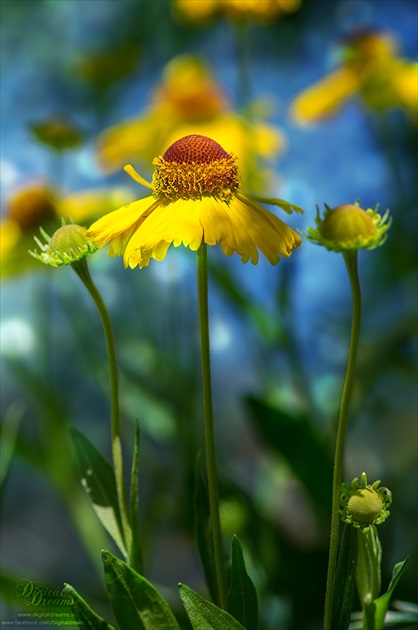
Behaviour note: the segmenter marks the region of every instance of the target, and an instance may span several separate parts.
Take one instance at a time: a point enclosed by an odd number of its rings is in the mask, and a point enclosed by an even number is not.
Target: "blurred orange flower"
[[[153,91],[150,104],[141,116],[120,122],[107,129],[100,135],[97,146],[97,158],[100,166],[106,172],[116,172],[127,162],[141,159],[146,163],[150,163],[156,153],[161,155],[176,139],[192,134],[196,134],[211,137],[223,146],[234,149],[234,153],[240,160],[242,177],[247,189],[260,190],[264,192],[271,175],[266,168],[263,173],[257,162],[260,158],[267,161],[273,161],[284,148],[285,140],[283,133],[276,127],[265,122],[258,103],[252,103],[253,113],[251,122],[234,112],[223,90],[202,62],[189,55],[180,55],[172,60],[165,68],[162,80]]]
[[[398,47],[395,39],[387,33],[366,32],[354,36],[343,48],[343,63],[335,70],[323,79],[306,89],[297,96],[291,105],[290,112],[295,121],[302,124],[307,124],[323,120],[338,113],[351,98],[358,96],[366,107],[374,111],[383,111],[395,108],[404,109],[416,122],[418,109],[418,64],[402,58],[398,55]]]

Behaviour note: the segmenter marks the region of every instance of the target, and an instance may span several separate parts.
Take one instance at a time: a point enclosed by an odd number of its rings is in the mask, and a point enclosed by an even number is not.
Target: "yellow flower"
[[[396,41],[386,33],[367,32],[353,37],[351,41],[343,47],[343,60],[341,65],[327,76],[298,95],[291,104],[290,113],[295,121],[302,124],[324,120],[338,113],[351,98],[358,96],[367,108],[376,111],[397,108],[404,109],[412,118],[417,119],[418,95],[418,64],[410,62],[398,56]]]
[[[100,190],[83,191],[66,195],[62,195],[45,183],[34,183],[25,186],[18,190],[7,200],[4,217],[0,222],[0,229],[1,245],[0,250],[1,272],[2,278],[20,273],[29,267],[33,262],[26,252],[33,242],[33,236],[38,233],[40,226],[54,229],[59,219],[69,217],[78,222],[89,220],[132,200],[132,196],[124,189],[116,189],[104,188]]]
[[[152,195],[129,204],[101,218],[90,227],[88,234],[99,248],[111,241],[109,256],[124,256],[124,265],[131,268],[148,266],[150,259],[163,260],[170,245],[178,246],[182,244],[196,251],[203,242],[212,246],[219,242],[225,255],[240,254],[242,262],[257,264],[260,250],[272,265],[278,264],[281,255],[287,257],[301,244],[300,236],[274,215],[264,209],[248,196],[241,192],[236,157],[228,153],[215,141],[207,137],[194,134],[181,138],[169,147],[162,157],[157,157],[153,162],[155,169],[151,185],[147,182],[129,165],[124,168],[136,181],[152,189]],[[291,204],[278,200],[272,201],[288,210]],[[303,211],[296,206],[292,206],[295,211]]]
[[[167,147],[178,138],[193,133],[213,138],[223,146],[234,146],[236,155],[240,160],[241,176],[247,187],[257,191],[265,190],[271,173],[266,169],[261,172],[256,163],[259,159],[273,161],[285,147],[285,137],[279,129],[264,122],[256,111],[252,123],[233,112],[224,92],[205,66],[200,61],[189,55],[180,55],[172,60],[165,68],[162,79],[153,92],[150,105],[142,115],[119,123],[107,129],[100,135],[97,146],[97,157],[100,167],[106,172],[113,172],[121,168],[127,162],[142,159],[147,163],[151,162],[156,153],[161,155]]]
[[[267,22],[284,14],[293,12],[299,9],[302,0],[189,0],[174,0],[174,10],[176,15],[192,21],[201,22],[207,21],[217,15],[223,15],[236,19],[250,19],[262,22]]]

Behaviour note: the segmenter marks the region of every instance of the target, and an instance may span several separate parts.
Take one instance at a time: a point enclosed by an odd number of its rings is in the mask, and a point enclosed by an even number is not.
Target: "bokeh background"
[[[146,193],[121,170],[129,162],[146,178],[152,174],[152,159],[187,132],[208,134],[240,157],[246,189],[283,198],[304,207],[306,213],[285,218],[293,228],[303,231],[314,224],[317,206],[361,202],[362,207],[390,208],[393,222],[387,242],[377,250],[359,253],[364,310],[358,372],[347,445],[346,481],[366,471],[370,481],[378,479],[393,492],[392,516],[380,529],[383,546],[383,584],[388,585],[394,563],[412,556],[395,596],[402,601],[417,601],[417,449],[416,336],[417,140],[416,77],[418,6],[413,0],[354,0],[283,2],[274,14],[268,0],[232,2],[233,9],[209,1],[1,0],[1,111],[2,283],[1,287],[2,537],[3,619],[11,618],[23,606],[13,595],[17,578],[28,578],[58,590],[68,582],[109,619],[100,561],[101,548],[114,549],[99,526],[78,481],[78,470],[67,432],[69,423],[78,427],[110,458],[110,437],[105,346],[98,317],[86,291],[70,268],[50,269],[28,256],[40,226],[52,232],[66,215],[87,226],[98,216]],[[329,530],[330,470],[350,326],[350,289],[342,257],[305,241],[301,248],[273,269],[265,260],[252,267],[210,248],[211,276],[210,296],[214,391],[225,545],[236,532],[245,548],[248,568],[261,594],[262,626],[265,630],[321,627]],[[118,348],[124,444],[129,461],[136,417],[141,424],[140,517],[146,576],[162,589],[181,618],[176,590],[179,580],[205,594],[204,581],[193,539],[193,481],[195,456],[202,443],[198,334],[195,287],[195,256],[188,250],[171,248],[165,261],[132,271],[102,250],[89,259],[91,272],[111,313]]]

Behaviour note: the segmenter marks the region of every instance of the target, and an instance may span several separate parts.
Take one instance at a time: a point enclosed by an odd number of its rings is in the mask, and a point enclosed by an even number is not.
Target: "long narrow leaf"
[[[24,405],[20,402],[15,402],[8,408],[0,425],[0,485],[3,484],[9,469],[15,450],[19,426],[25,411]]]
[[[123,554],[127,557],[127,551],[123,540],[121,522],[117,498],[115,479],[113,469],[87,437],[72,426],[70,429],[80,465],[82,483],[92,503],[93,508],[102,524],[113,539]]]
[[[71,585],[65,583],[64,588],[64,593],[72,598],[73,602],[71,607],[75,621],[77,621],[82,628],[88,630],[113,630],[115,629],[96,613],[92,609]]]
[[[389,607],[391,597],[392,597],[394,590],[402,575],[409,557],[407,557],[403,562],[397,563],[394,567],[391,581],[385,594],[374,600],[374,603],[376,607],[375,614],[375,630],[382,630],[384,626],[385,615]]]
[[[132,541],[132,549],[130,550],[131,566],[140,573],[142,570],[142,560],[139,539],[139,462],[139,454],[140,432],[139,423],[137,419],[132,465],[131,474],[130,497],[130,511],[131,519]]]
[[[179,584],[179,593],[182,600],[192,626],[193,630],[245,630],[243,626],[227,612],[219,608],[214,604],[210,602],[184,584]]]
[[[232,558],[231,585],[227,600],[227,611],[246,628],[253,630],[257,630],[258,626],[258,599],[255,587],[247,572],[242,548],[238,538],[234,536],[232,544]]]
[[[107,551],[102,551],[105,575],[105,579],[113,611],[122,630],[179,630],[178,623],[164,598],[151,583],[124,562],[117,558]]]

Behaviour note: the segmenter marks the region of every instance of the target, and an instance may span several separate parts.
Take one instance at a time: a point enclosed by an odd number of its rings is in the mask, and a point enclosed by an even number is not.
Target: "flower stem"
[[[89,292],[98,310],[104,331],[108,358],[111,399],[111,429],[112,453],[118,502],[121,518],[122,528],[122,532],[127,552],[127,559],[129,559],[132,546],[132,533],[127,504],[123,471],[123,466],[122,447],[120,433],[119,406],[118,379],[118,371],[114,338],[111,321],[108,312],[101,296],[91,277],[86,261],[83,259],[76,262],[71,265]]]
[[[225,607],[226,599],[223,554],[220,520],[218,483],[216,461],[212,393],[210,357],[209,323],[208,304],[208,270],[207,245],[202,243],[197,252],[198,307],[199,315],[203,402],[205,437],[206,461],[208,482],[209,500],[215,569],[218,595],[218,603],[221,608]]]
[[[357,353],[360,333],[361,315],[361,293],[358,272],[358,265],[357,250],[351,250],[343,253],[350,281],[352,293],[352,316],[351,335],[346,373],[340,406],[334,464],[332,498],[331,532],[325,605],[324,624],[324,630],[332,630],[332,603],[336,572],[339,541],[340,517],[339,511],[340,497],[340,488],[343,474],[344,452],[348,421],[351,396],[353,390]]]

